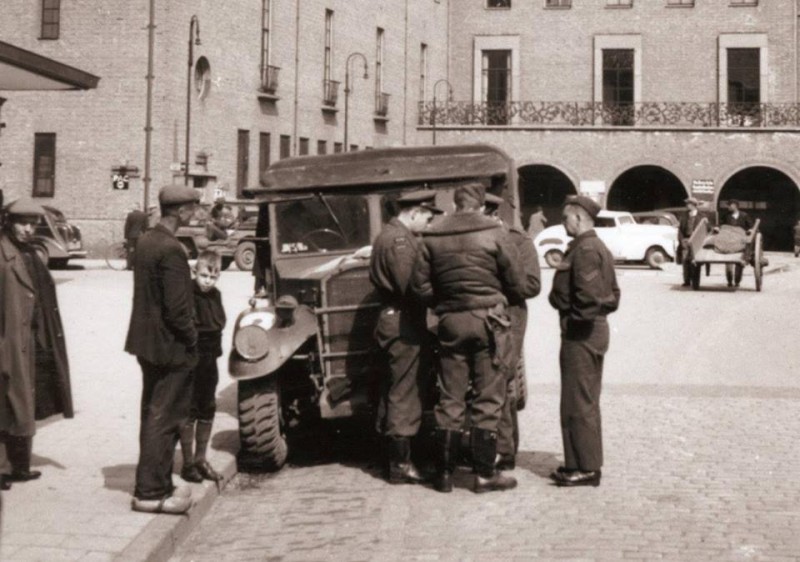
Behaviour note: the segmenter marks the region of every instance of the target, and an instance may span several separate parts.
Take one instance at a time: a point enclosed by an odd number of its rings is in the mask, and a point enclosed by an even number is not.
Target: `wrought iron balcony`
[[[278,79],[280,67],[269,65],[267,65],[262,68],[261,77],[261,90],[266,93],[271,94],[275,94],[278,88]]]
[[[800,103],[714,103],[692,102],[644,102],[633,104],[593,102],[512,102],[506,103],[486,102],[482,103],[438,101],[434,102],[420,102],[418,126],[523,126],[547,128],[606,127],[699,129],[710,128],[800,128]]]
[[[378,117],[382,117],[384,118],[388,116],[390,94],[380,92],[376,93],[375,110],[375,115]]]
[[[323,80],[323,105],[330,107],[335,107],[338,100],[338,94],[340,83],[339,81],[329,80]]]

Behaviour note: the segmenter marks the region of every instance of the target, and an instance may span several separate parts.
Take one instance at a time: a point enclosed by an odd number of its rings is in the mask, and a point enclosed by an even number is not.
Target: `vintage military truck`
[[[405,191],[426,188],[436,190],[437,205],[444,209],[452,209],[452,192],[461,182],[479,180],[506,201],[500,211],[506,221],[520,225],[515,169],[509,156],[489,145],[467,145],[384,149],[281,160],[268,168],[262,178],[263,186],[249,190],[256,202],[267,206],[269,225],[268,248],[262,248],[271,281],[267,298],[254,298],[236,320],[229,366],[231,376],[238,381],[238,410],[240,434],[239,466],[245,470],[279,470],[288,456],[287,436],[312,424],[361,417],[368,425],[374,415],[377,379],[381,370],[380,354],[372,337],[380,305],[368,275],[370,244],[391,215],[392,201]],[[524,367],[519,366],[519,405],[524,405]]]

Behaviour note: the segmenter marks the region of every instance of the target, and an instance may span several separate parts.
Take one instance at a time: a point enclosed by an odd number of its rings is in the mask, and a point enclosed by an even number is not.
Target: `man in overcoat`
[[[70,419],[74,415],[71,393],[68,357],[53,278],[33,246],[35,228],[45,211],[39,204],[27,199],[21,199],[11,203],[6,207],[0,239],[0,432],[12,471],[3,480],[22,482],[39,478],[42,472],[30,469],[32,442],[36,429],[35,422],[59,413]]]
[[[127,216],[124,225],[124,235],[127,251],[127,269],[131,270],[133,267],[136,245],[139,238],[149,227],[149,215],[137,207],[136,205]]]
[[[695,229],[702,219],[698,210],[699,202],[695,197],[690,197],[685,200],[687,208],[687,214],[680,219],[678,230],[679,252],[681,257],[683,276],[683,286],[687,287],[690,285],[692,273],[692,261],[693,257],[689,245],[689,240]]]
[[[174,513],[185,513],[192,505],[185,488],[176,491],[172,483],[172,465],[180,427],[188,417],[192,385],[192,370],[197,361],[197,330],[195,324],[191,274],[186,255],[175,233],[179,226],[189,224],[199,198],[194,188],[170,185],[160,189],[161,221],[139,238],[134,272],[134,292],[132,312],[125,350],[136,356],[143,374],[140,431],[140,454],[136,472],[136,483],[132,505],[135,511]]]

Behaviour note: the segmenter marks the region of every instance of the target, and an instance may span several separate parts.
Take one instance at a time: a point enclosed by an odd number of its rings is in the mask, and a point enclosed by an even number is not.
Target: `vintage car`
[[[83,248],[80,228],[69,223],[61,211],[51,206],[43,205],[45,212],[35,229],[35,242],[38,252],[51,268],[65,268],[70,259],[85,258],[87,253]]]
[[[658,268],[665,262],[674,260],[677,247],[677,228],[673,226],[661,225],[637,224],[630,212],[600,211],[595,223],[595,229],[599,237],[607,245],[617,263],[644,263],[653,268]],[[539,253],[550,267],[556,267],[561,263],[570,239],[562,225],[545,228],[535,239],[534,243]]]
[[[180,227],[176,233],[176,237],[183,245],[190,259],[196,259],[199,252],[207,248],[216,250],[222,256],[222,269],[227,269],[231,263],[235,263],[238,269],[245,271],[251,271],[254,264],[257,238],[255,234],[256,227],[257,211],[252,203],[234,202],[225,203],[238,211],[235,223],[229,228],[223,228],[224,236],[215,236],[213,229],[209,228],[209,213],[210,207],[206,205],[199,206],[189,225]]]
[[[664,225],[678,227],[679,225],[679,221],[675,214],[665,211],[649,211],[645,212],[633,212],[632,215],[637,224]]]
[[[373,335],[381,305],[369,278],[369,258],[372,242],[391,215],[392,201],[405,191],[426,187],[436,191],[437,204],[444,209],[452,209],[452,192],[461,182],[479,180],[507,202],[501,208],[501,215],[512,224],[520,224],[515,172],[512,161],[500,150],[487,145],[467,145],[384,149],[281,160],[268,168],[262,177],[263,186],[249,190],[257,202],[268,207],[269,228],[269,293],[266,299],[254,297],[236,320],[228,371],[238,382],[238,411],[240,436],[239,467],[244,470],[278,470],[286,461],[291,438],[337,422],[364,423],[365,428],[374,424],[378,377],[382,374],[382,361]],[[521,364],[518,368],[518,408],[525,401],[524,368]]]

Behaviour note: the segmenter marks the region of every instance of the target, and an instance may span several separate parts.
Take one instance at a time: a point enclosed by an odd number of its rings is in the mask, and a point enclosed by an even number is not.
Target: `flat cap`
[[[485,195],[485,205],[492,207],[499,207],[504,202],[503,198],[488,192]]]
[[[485,188],[481,183],[473,182],[457,187],[454,192],[454,201],[459,208],[463,207],[470,202],[477,203],[476,208],[479,208],[485,204],[486,196]]]
[[[21,198],[9,203],[5,208],[6,213],[10,216],[20,216],[43,215],[46,213],[42,206],[31,199],[27,198]]]
[[[684,202],[687,204],[692,204],[696,206],[699,206],[699,201],[697,198],[693,197],[689,197],[684,200]]]
[[[160,205],[176,205],[199,202],[200,198],[198,191],[193,188],[179,185],[168,185],[161,188],[158,197]]]
[[[397,200],[397,204],[401,207],[407,207],[418,206],[429,210],[435,214],[441,214],[444,212],[435,205],[435,196],[436,192],[433,190],[418,190],[402,194]]]
[[[575,195],[566,197],[565,205],[574,205],[583,208],[593,219],[597,217],[601,209],[600,205],[590,198],[585,196]]]

